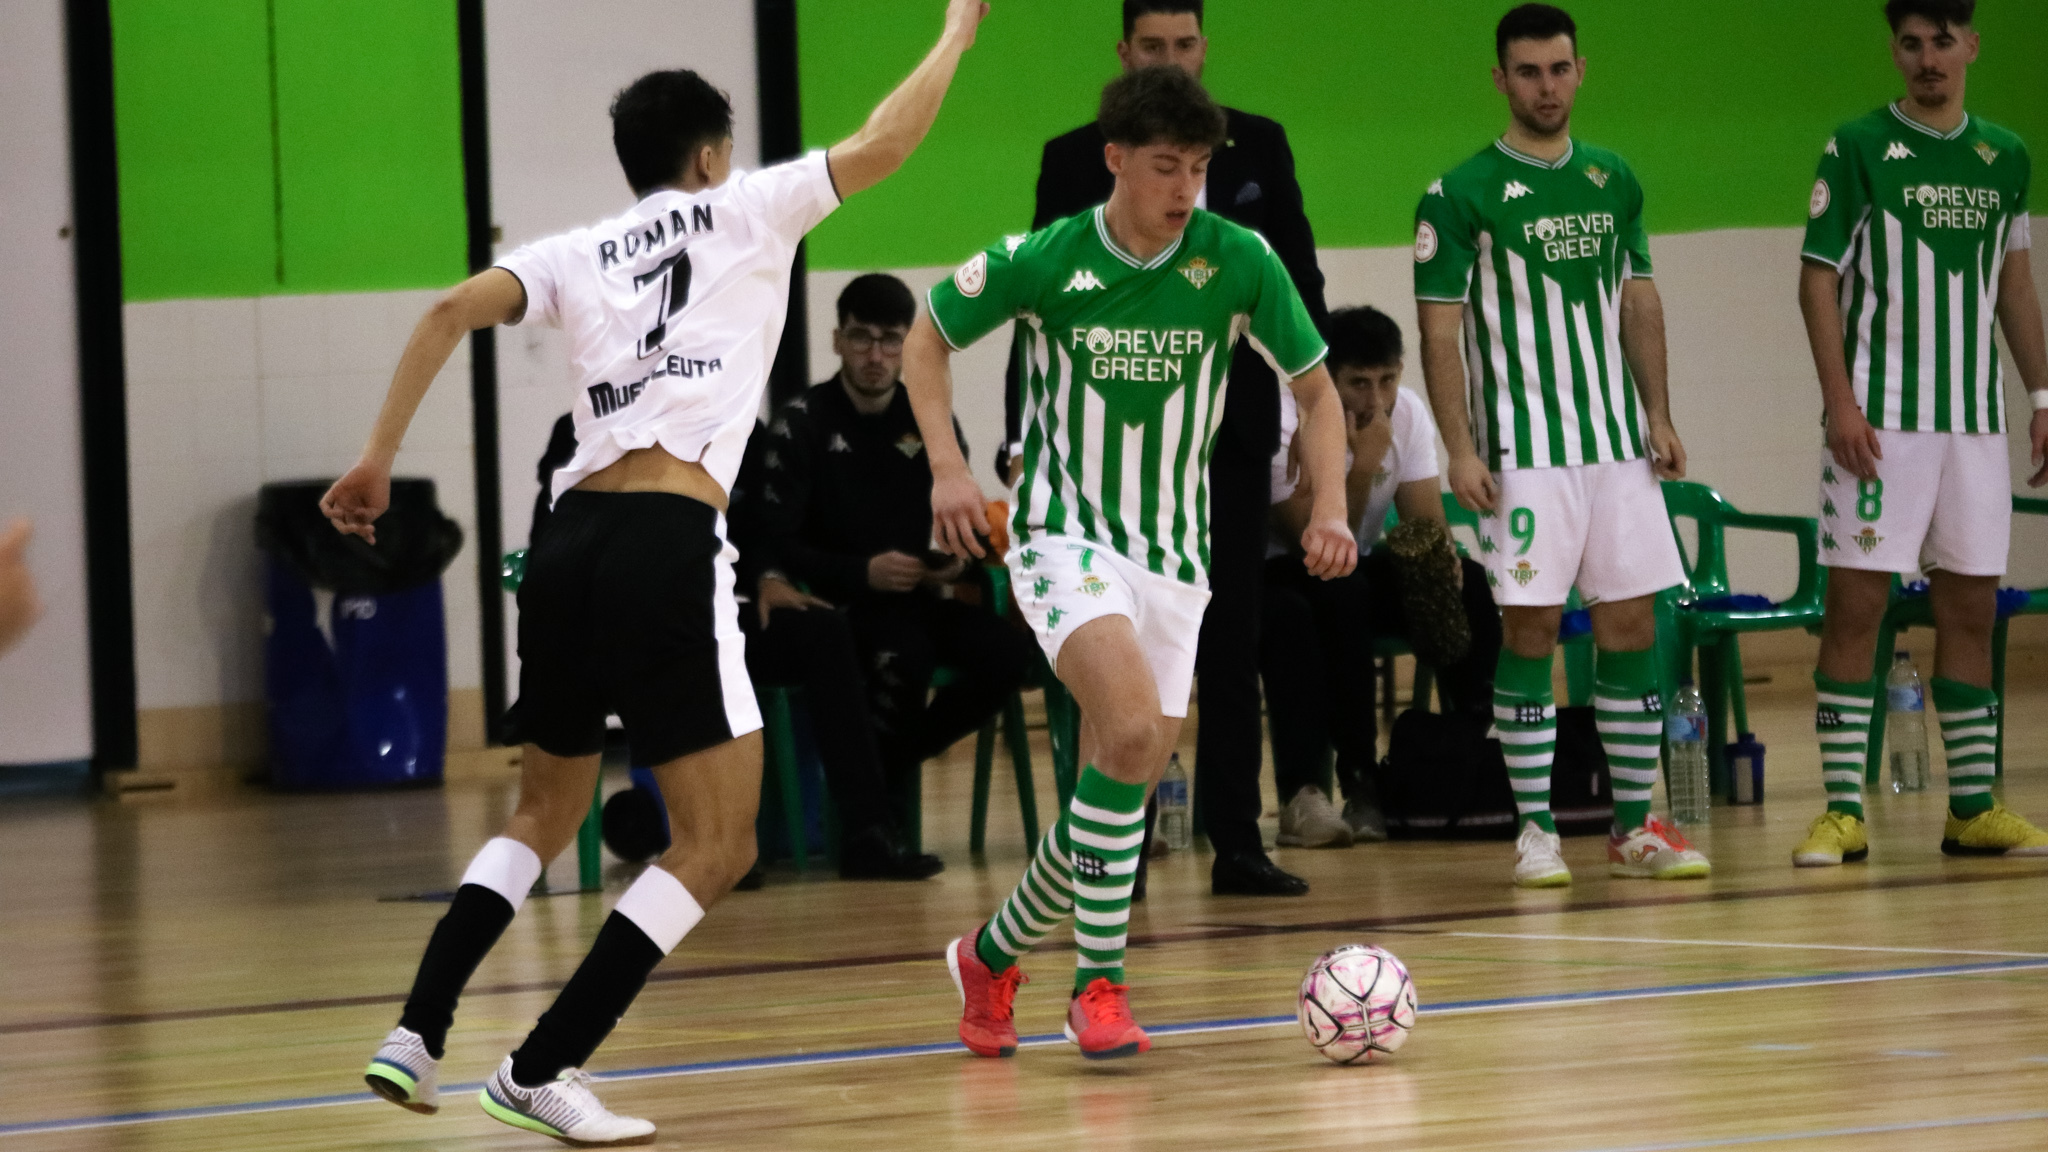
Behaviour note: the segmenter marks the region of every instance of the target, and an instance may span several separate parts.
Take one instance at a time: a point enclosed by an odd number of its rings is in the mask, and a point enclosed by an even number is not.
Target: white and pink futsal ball
[[[1382,1062],[1406,1042],[1416,1019],[1417,1000],[1413,982],[1404,964],[1390,952],[1375,946],[1354,944],[1339,947],[1319,957],[1304,976],[1298,997],[1298,1018],[1311,1045],[1326,1058],[1341,1065]]]

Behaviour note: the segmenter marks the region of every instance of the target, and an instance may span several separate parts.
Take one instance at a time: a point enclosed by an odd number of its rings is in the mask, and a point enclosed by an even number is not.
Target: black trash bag
[[[334,482],[322,480],[266,484],[260,489],[255,536],[259,547],[281,560],[310,586],[346,596],[382,596],[436,581],[458,554],[464,541],[460,526],[438,509],[435,484],[428,479],[393,479],[390,508],[375,522],[377,544],[338,531],[319,509],[319,500]]]

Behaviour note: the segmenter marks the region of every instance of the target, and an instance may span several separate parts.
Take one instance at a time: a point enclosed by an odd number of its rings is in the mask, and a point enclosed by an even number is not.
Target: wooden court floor
[[[1028,1045],[1014,1061],[979,1061],[950,1045],[958,1005],[938,952],[1006,892],[1026,857],[1011,800],[998,799],[986,861],[966,857],[966,750],[928,771],[928,841],[952,866],[924,885],[852,884],[779,872],[765,891],[733,896],[669,959],[592,1066],[608,1104],[661,1124],[660,1147],[680,1149],[1288,1149],[1353,1147],[1605,1152],[1719,1148],[2036,1150],[2048,1147],[2048,862],[1957,861],[1939,855],[1940,795],[1876,798],[1870,864],[1795,873],[1788,852],[1821,800],[1807,694],[1759,688],[1753,713],[1771,752],[1768,805],[1719,811],[1704,841],[1718,868],[1712,881],[1676,884],[1608,880],[1598,838],[1567,842],[1580,881],[1563,894],[1512,891],[1507,844],[1401,844],[1279,855],[1316,888],[1295,901],[1210,898],[1201,855],[1162,860],[1133,922],[1134,1008],[1157,1042],[1148,1056],[1107,1066],[1086,1064],[1061,1042]],[[558,1147],[485,1118],[473,1091],[568,977],[627,875],[615,869],[606,895],[532,899],[475,979],[451,1036],[442,1114],[419,1118],[363,1094],[359,1070],[391,1024],[440,905],[380,899],[450,885],[514,799],[508,787],[471,785],[437,792],[319,798],[263,796],[138,806],[47,802],[0,807],[0,1150],[510,1149]],[[1424,1011],[1410,1045],[1381,1067],[1330,1067],[1308,1049],[1290,1018],[1298,973],[1322,949],[1353,940],[1389,946],[1415,971]],[[2014,690],[2009,803],[2048,817],[2048,675]],[[1018,1021],[1026,1036],[1057,1038],[1072,954],[1051,946],[1029,961]]]

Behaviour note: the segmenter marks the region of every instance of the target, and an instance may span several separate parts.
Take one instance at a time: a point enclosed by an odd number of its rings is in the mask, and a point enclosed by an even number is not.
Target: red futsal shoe
[[[1150,1038],[1135,1022],[1128,1006],[1128,986],[1110,983],[1106,978],[1096,978],[1071,1001],[1065,1029],[1066,1038],[1080,1047],[1084,1057],[1090,1059],[1108,1059],[1124,1057],[1150,1051]]]
[[[1001,974],[993,973],[978,955],[976,945],[980,932],[952,940],[946,951],[949,972],[964,1002],[959,1032],[963,1044],[972,1052],[981,1057],[1000,1058],[1015,1056],[1018,1041],[1013,1016],[1013,1006],[1018,987],[1027,981],[1020,966],[1014,964]]]

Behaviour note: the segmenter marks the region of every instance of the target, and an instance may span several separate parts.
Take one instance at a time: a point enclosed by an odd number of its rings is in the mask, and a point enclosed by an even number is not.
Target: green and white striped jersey
[[[1024,449],[1014,528],[1021,545],[1047,535],[1067,535],[1100,544],[1163,576],[1204,585],[1209,564],[1207,467],[1223,407],[1233,346],[1247,332],[1290,380],[1316,367],[1327,351],[1280,260],[1260,235],[1204,210],[1195,210],[1179,242],[1144,262],[1116,245],[1099,207],[989,248],[932,289],[927,300],[935,326],[951,346],[962,349],[1012,320],[1024,319]]]
[[[1972,115],[1952,133],[1939,134],[1889,105],[1841,127],[1825,147],[1810,202],[1803,258],[1834,267],[1841,273],[1844,350],[1858,403],[1873,426],[1892,430],[1995,433],[2004,431],[2002,379],[1993,331],[2000,276],[2007,251],[2030,247],[2027,207],[2031,159],[2017,135]]]
[[[1415,289],[1419,300],[1465,304],[1465,346],[1475,446],[1494,471],[1635,460],[1644,454],[1648,428],[1620,342],[1621,285],[1625,279],[1651,277],[1651,260],[1642,216],[1644,195],[1632,171],[1617,154],[1573,140],[1563,158],[1551,163],[1526,155],[1498,140],[1429,186],[1416,212]]]

